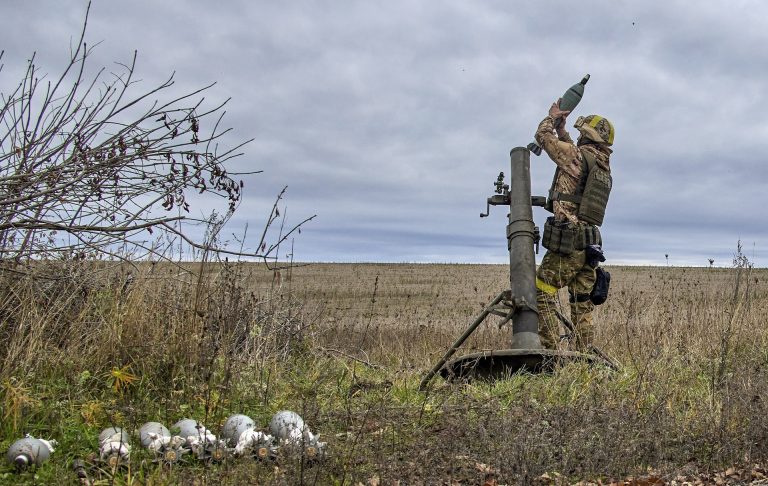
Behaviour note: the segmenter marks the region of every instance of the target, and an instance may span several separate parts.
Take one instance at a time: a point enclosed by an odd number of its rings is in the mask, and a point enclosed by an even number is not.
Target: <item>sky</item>
[[[280,206],[289,226],[317,214],[290,242],[295,260],[341,262],[432,262],[507,263],[506,210],[496,206],[488,218],[479,219],[499,171],[509,172],[509,149],[528,144],[551,103],[587,73],[591,75],[583,100],[570,118],[595,113],[609,118],[617,128],[612,159],[613,188],[602,232],[608,264],[667,265],[730,266],[738,240],[755,266],[768,266],[768,194],[768,119],[762,109],[768,105],[768,4],[756,1],[702,2],[681,1],[641,2],[626,0],[541,1],[391,0],[350,1],[178,0],[174,2],[93,0],[85,39],[95,47],[90,63],[111,68],[138,53],[139,88],[149,89],[175,72],[175,92],[184,93],[216,81],[205,97],[212,102],[231,98],[223,124],[232,128],[232,143],[253,138],[230,169],[264,171],[246,178],[245,197],[227,231],[241,236],[247,223],[246,247],[254,248],[277,192],[288,187]],[[0,92],[15,84],[33,52],[43,73],[58,74],[83,24],[87,3],[82,0],[4,0],[0,6],[3,23],[0,47],[5,53]],[[546,155],[531,157],[532,193],[546,195],[555,165]],[[533,219],[542,228],[548,213],[536,207]]]

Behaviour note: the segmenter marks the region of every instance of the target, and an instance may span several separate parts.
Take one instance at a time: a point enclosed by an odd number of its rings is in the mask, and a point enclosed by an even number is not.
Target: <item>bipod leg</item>
[[[419,386],[419,391],[424,391],[431,380],[440,370],[453,355],[463,343],[485,319],[491,312],[496,305],[502,301],[505,292],[501,292],[483,311],[477,318],[457,340],[453,344],[451,347],[441,359],[425,376],[422,380]]]
[[[589,351],[597,356],[603,360],[608,367],[615,371],[618,371],[619,367],[614,361],[598,348],[595,346],[590,344]],[[574,324],[564,315],[559,311],[559,310],[553,309],[556,315],[566,328],[571,335],[575,335],[576,331]]]

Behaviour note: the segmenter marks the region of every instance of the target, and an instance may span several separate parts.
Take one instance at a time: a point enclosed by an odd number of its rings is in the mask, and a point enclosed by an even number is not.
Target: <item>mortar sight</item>
[[[509,185],[504,183],[504,173],[500,172],[496,180],[493,184],[495,188],[495,194],[488,198],[487,201],[486,211],[480,214],[480,218],[488,217],[491,205],[497,206],[498,205],[510,205]]]
[[[505,205],[510,206],[513,195],[510,194],[510,185],[504,183],[505,176],[504,172],[500,172],[496,180],[493,184],[495,188],[495,194],[488,198],[487,201],[486,211],[483,213],[479,213],[481,218],[487,217],[489,214],[491,204],[492,206]],[[546,207],[546,196],[532,196],[530,199],[531,206],[535,206]],[[521,199],[516,201],[521,204],[525,204],[525,195]]]
[[[500,172],[495,183],[494,184],[496,189],[495,190],[496,194],[508,194],[509,185],[504,184],[504,172]]]

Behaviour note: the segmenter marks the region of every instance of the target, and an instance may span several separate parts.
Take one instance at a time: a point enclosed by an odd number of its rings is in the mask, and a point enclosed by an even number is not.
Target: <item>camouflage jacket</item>
[[[559,192],[566,194],[575,194],[582,178],[583,157],[581,151],[588,151],[594,155],[597,162],[603,169],[610,171],[609,159],[612,150],[605,146],[593,144],[584,145],[577,147],[567,132],[563,129],[563,137],[557,137],[554,125],[554,119],[550,116],[546,116],[539,125],[535,135],[536,141],[556,164],[560,170],[558,171],[554,189]],[[577,216],[578,206],[572,202],[560,201],[554,201],[553,210],[556,221],[560,222],[569,221],[575,223],[579,221]]]

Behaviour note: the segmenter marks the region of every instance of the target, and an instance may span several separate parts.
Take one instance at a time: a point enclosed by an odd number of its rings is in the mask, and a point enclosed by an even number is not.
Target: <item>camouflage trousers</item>
[[[578,251],[568,255],[563,255],[549,250],[545,255],[537,271],[536,285],[537,289],[537,306],[539,314],[539,332],[542,344],[546,349],[556,349],[559,341],[560,321],[555,312],[558,306],[558,290],[564,287],[569,287],[571,319],[575,327],[576,332],[572,342],[576,350],[585,351],[592,344],[593,334],[592,312],[595,306],[588,298],[596,281],[595,269],[585,263],[585,251]]]

